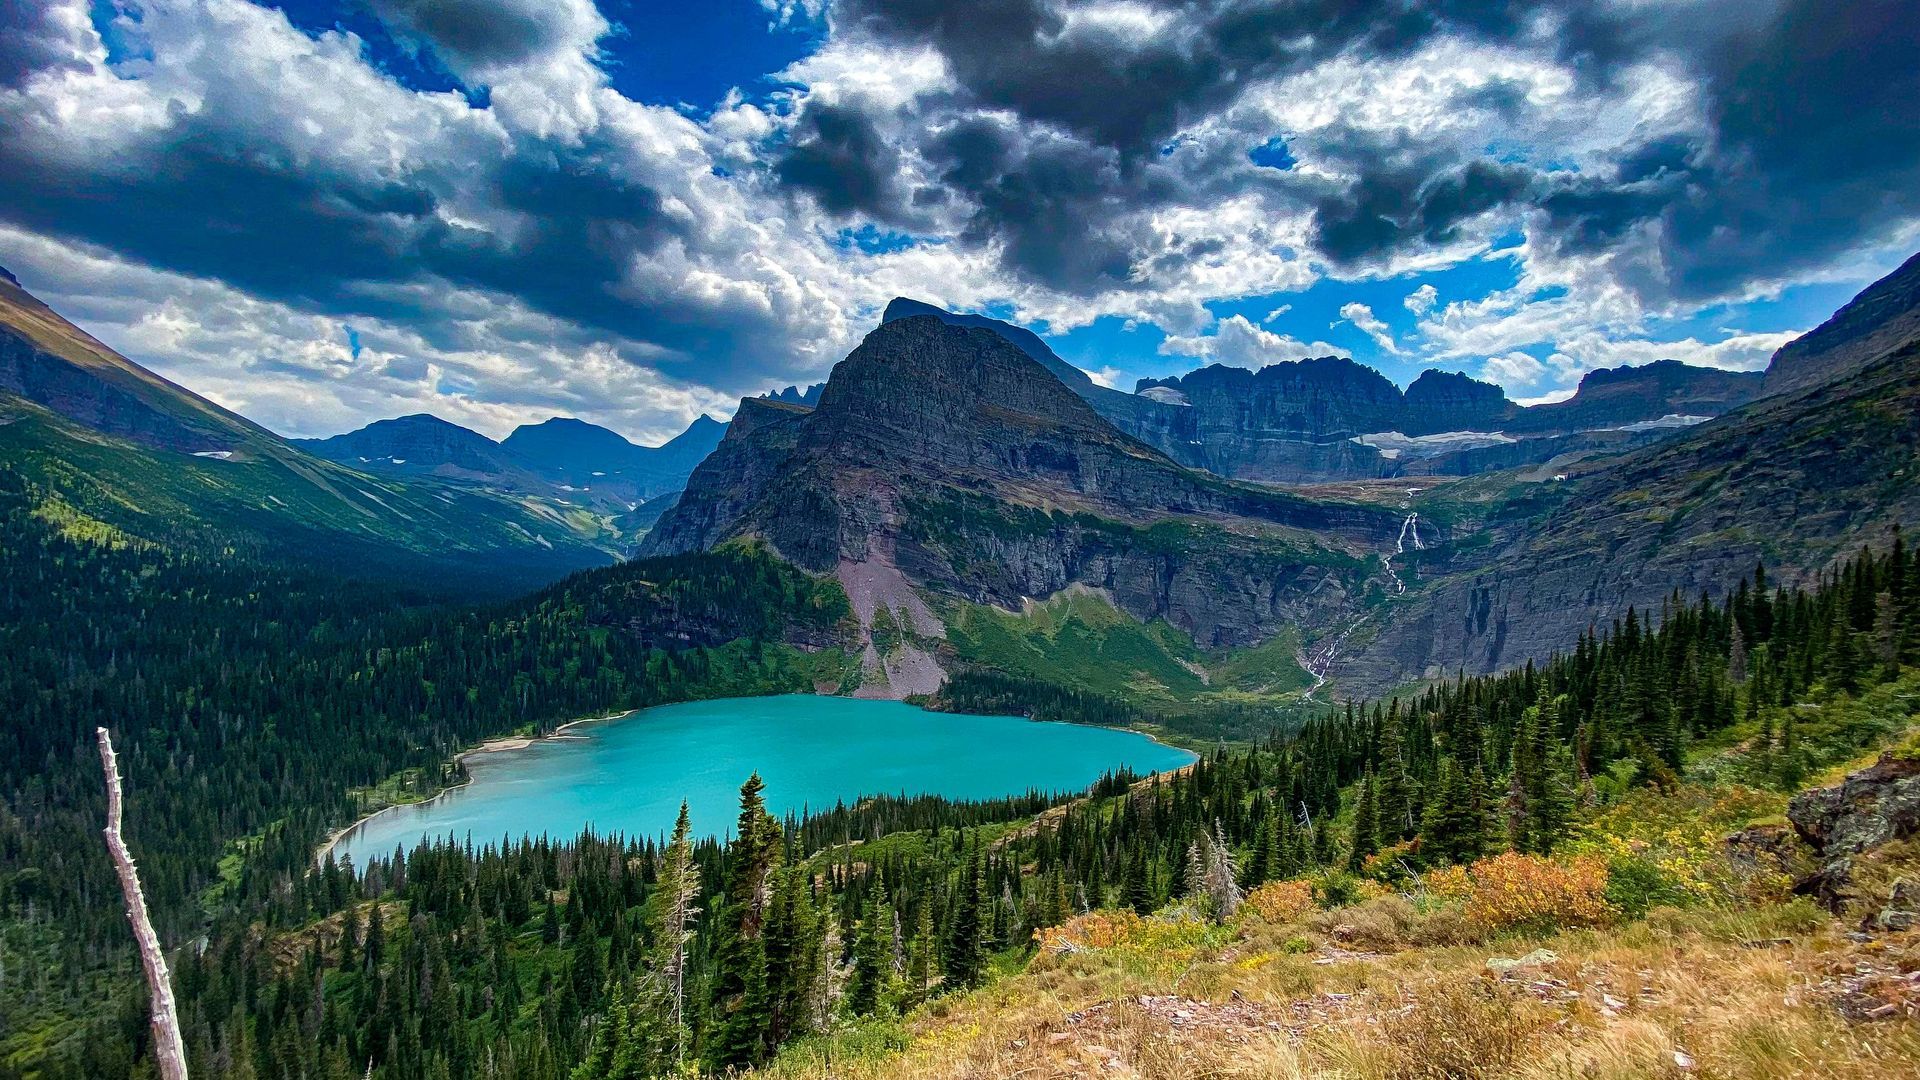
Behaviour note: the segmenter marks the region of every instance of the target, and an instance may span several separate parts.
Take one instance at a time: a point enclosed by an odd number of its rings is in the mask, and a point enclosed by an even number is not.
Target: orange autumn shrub
[[[1470,869],[1471,887],[1464,910],[1468,921],[1487,931],[1522,929],[1544,932],[1560,928],[1599,925],[1613,914],[1606,900],[1607,870],[1604,860],[1584,855],[1566,863],[1510,852],[1478,860]]]
[[[1311,883],[1304,881],[1274,881],[1259,886],[1245,897],[1243,908],[1252,911],[1268,923],[1280,924],[1295,921],[1315,907]]]
[[[1040,929],[1035,932],[1035,939],[1042,953],[1059,953],[1111,948],[1121,944],[1140,930],[1145,920],[1131,910],[1096,911],[1077,916],[1059,926]]]

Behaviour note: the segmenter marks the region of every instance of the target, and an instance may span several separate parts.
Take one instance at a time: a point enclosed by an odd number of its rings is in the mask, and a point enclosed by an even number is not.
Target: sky
[[[288,0],[17,0],[0,4],[0,262],[41,298],[128,356],[291,437],[333,434],[387,416],[426,411],[494,436],[555,415],[578,416],[653,443],[749,394],[822,379],[899,294],[1023,323],[1100,381],[1119,387],[1212,363],[1256,366],[1313,355],[1350,355],[1404,385],[1429,366],[1471,373],[1528,402],[1567,395],[1587,370],[1666,358],[1750,371],[1920,245],[1920,0],[786,0]]]

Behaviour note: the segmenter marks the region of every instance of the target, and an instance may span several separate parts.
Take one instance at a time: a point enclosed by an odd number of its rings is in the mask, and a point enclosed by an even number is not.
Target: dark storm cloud
[[[896,188],[901,166],[899,149],[885,138],[868,116],[858,109],[840,105],[820,104],[806,109],[793,133],[788,151],[775,168],[782,182],[814,195],[828,212],[838,215],[860,212],[881,221],[897,221],[903,194]]]
[[[698,243],[661,210],[660,194],[620,164],[615,147],[591,143],[554,150],[531,143],[501,161],[479,162],[456,182],[483,185],[486,206],[513,214],[512,223],[488,232],[452,224],[438,213],[451,178],[429,175],[385,181],[296,161],[202,113],[178,117],[174,126],[115,163],[69,162],[36,154],[24,141],[0,138],[0,220],[50,236],[104,246],[147,265],[225,282],[251,294],[318,312],[388,318],[413,325],[439,348],[461,348],[463,317],[423,320],[419,282],[440,281],[516,297],[530,308],[589,328],[656,344],[713,366],[728,363],[741,341],[776,330],[747,316],[722,320],[664,297],[636,296],[623,285],[632,265],[670,240]]]
[[[579,42],[583,21],[575,4],[556,0],[366,0],[396,39],[411,49],[430,48],[456,75],[519,64]]]
[[[1264,2],[1144,0],[1142,6],[1171,16],[1166,30],[1150,37],[1126,28],[1072,27],[1065,13],[1074,5],[1038,0],[989,0],[961,5],[942,0],[843,0],[834,7],[836,29],[908,46],[931,44],[940,50],[964,92],[984,107],[1011,111],[1130,156],[1149,153],[1174,133],[1232,101],[1245,87],[1260,80],[1300,71],[1349,49],[1380,57],[1402,54],[1449,27],[1484,36],[1514,34],[1527,4],[1327,0],[1268,0]]]
[[[923,102],[905,124],[907,144],[890,148],[873,142],[883,117],[856,122],[843,114],[860,105],[836,104],[830,121],[813,118],[820,105],[803,107],[796,138],[775,173],[837,213],[853,209],[896,222],[914,208],[956,201],[968,208],[960,239],[998,252],[1004,266],[1043,285],[1075,294],[1139,285],[1144,270],[1176,274],[1185,258],[1180,250],[1144,252],[1125,219],[1160,206],[1200,203],[1251,190],[1290,190],[1330,208],[1327,229],[1345,250],[1378,252],[1403,241],[1444,236],[1478,204],[1496,205],[1520,185],[1501,170],[1438,162],[1430,175],[1393,175],[1356,188],[1339,207],[1323,185],[1252,168],[1241,146],[1210,160],[1169,161],[1176,134],[1231,104],[1250,85],[1302,71],[1337,55],[1400,56],[1444,32],[1501,38],[1516,34],[1535,4],[1324,0],[1254,2],[1146,0],[1143,6],[1170,17],[1157,35],[1070,19],[1067,5],[1035,0],[992,0],[958,6],[938,0],[842,0],[834,9],[834,32],[905,48],[931,45],[940,51],[956,84],[951,92]],[[910,150],[933,167],[946,195],[937,200],[909,190],[898,175]],[[1514,108],[1514,88],[1496,83],[1463,107]],[[812,135],[828,123],[863,135],[856,154]],[[1409,220],[1393,221],[1379,202],[1389,186],[1401,186]]]
[[[1920,210],[1920,16],[1911,0],[1771,0],[1621,5],[1552,0],[1142,0],[1139,7],[1168,16],[1156,34],[1073,20],[1071,0],[991,0],[958,6],[942,0],[838,0],[834,32],[905,48],[932,46],[942,54],[955,85],[904,123],[904,146],[938,167],[949,198],[971,208],[963,239],[996,246],[1008,268],[1054,288],[1081,293],[1140,280],[1124,217],[1172,203],[1200,205],[1220,191],[1266,184],[1281,202],[1313,208],[1319,256],[1353,265],[1456,239],[1462,223],[1493,209],[1535,209],[1546,245],[1587,253],[1656,236],[1674,293],[1698,298],[1738,291],[1745,281],[1818,267]],[[1613,168],[1574,173],[1473,157],[1457,149],[1364,144],[1324,147],[1352,179],[1335,190],[1206,161],[1208,174],[1158,166],[1180,132],[1230,106],[1248,86],[1302,72],[1335,57],[1372,61],[1396,59],[1441,36],[1542,50],[1581,80],[1582,93],[1619,93],[1637,63],[1657,58],[1695,81],[1704,92],[1710,129],[1687,141],[1666,137],[1623,148]],[[804,186],[829,206],[886,217],[904,212],[903,186],[886,175],[904,160],[873,144],[870,120],[860,155],[841,155],[845,176],[807,162]],[[1529,107],[1522,86],[1495,80],[1452,104],[1518,121]],[[1157,269],[1178,253],[1152,254]]]
[[[1683,295],[1710,296],[1736,289],[1758,270],[1772,277],[1819,266],[1862,243],[1885,237],[1881,229],[1920,213],[1920,12],[1910,0],[1854,0],[1844,4],[1793,0],[1759,30],[1731,35],[1709,50],[1702,65],[1708,81],[1716,140],[1711,177],[1672,209],[1669,222],[1678,275],[1676,286]]]
[[[1476,161],[1442,171],[1417,168],[1372,170],[1344,192],[1321,201],[1315,212],[1315,236],[1320,252],[1334,261],[1345,263],[1398,250],[1415,244],[1440,245],[1456,240],[1461,222],[1517,201],[1538,185],[1535,173],[1527,168]]]

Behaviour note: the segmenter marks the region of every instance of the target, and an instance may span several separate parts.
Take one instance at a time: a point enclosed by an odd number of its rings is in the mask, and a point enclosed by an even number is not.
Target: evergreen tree
[[[778,822],[765,810],[763,782],[756,772],[742,785],[736,833],[727,850],[727,872],[721,932],[717,947],[711,1009],[715,1016],[715,1029],[706,1054],[715,1069],[761,1063],[772,1049],[769,1039],[773,1026],[773,1008],[767,976],[767,952],[761,931],[768,897],[768,882],[780,856]]]
[[[978,849],[969,853],[963,870],[955,884],[952,905],[954,913],[943,958],[946,985],[962,989],[976,985],[985,973],[986,960],[981,894],[983,887]]]

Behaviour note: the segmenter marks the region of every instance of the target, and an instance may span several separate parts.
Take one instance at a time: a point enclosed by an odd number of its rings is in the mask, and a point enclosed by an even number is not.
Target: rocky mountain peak
[[[1769,395],[1805,390],[1856,372],[1891,350],[1920,338],[1920,254],[1916,254],[1892,273],[1869,286],[1817,328],[1777,350],[1766,373],[1765,390]]]
[[[885,432],[909,444],[932,445],[964,436],[968,432],[1012,424],[1036,430],[1071,429],[1117,435],[1093,409],[1036,360],[991,328],[969,326],[932,316],[915,315],[882,324],[835,368],[816,409],[825,422],[867,424],[875,434]]]

